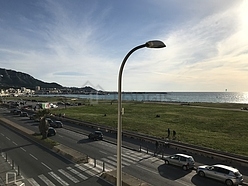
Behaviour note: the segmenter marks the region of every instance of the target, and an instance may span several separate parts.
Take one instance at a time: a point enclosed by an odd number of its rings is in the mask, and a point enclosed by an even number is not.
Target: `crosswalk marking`
[[[109,164],[114,165],[112,166],[116,166],[116,162],[114,162],[106,158],[102,158],[103,161],[108,163]]]
[[[126,153],[126,154],[131,156],[134,157],[140,157],[142,159],[146,159],[151,157],[151,155],[150,154],[146,154],[139,152],[129,152],[131,153]]]
[[[112,170],[116,170],[116,165],[117,157],[116,155],[112,155],[101,159],[96,161],[94,159],[90,159],[90,161],[86,164],[76,164],[72,167],[67,167],[64,169],[57,169],[58,173],[50,172],[47,173],[47,178],[46,176],[42,174],[38,176],[37,180],[38,182],[32,178],[27,179],[31,186],[41,186],[38,184],[49,186],[58,186],[56,185],[68,186],[72,184],[74,185],[75,184],[80,183],[80,180],[86,180],[90,178],[88,177],[99,177],[103,171],[107,172]],[[133,164],[137,164],[142,161],[147,160],[152,161],[150,162],[158,164],[162,161],[157,157],[152,156],[154,155],[129,150],[125,150],[122,155],[122,168],[126,167],[124,166],[129,166]]]
[[[78,164],[74,165],[79,169],[90,175],[90,176],[94,176],[98,174],[98,172],[95,172],[95,174],[93,169],[92,171],[92,167],[89,167],[89,169],[87,169],[83,167]],[[85,165],[87,165],[86,163]]]
[[[127,158],[136,162],[140,160],[140,158],[138,157],[133,157],[129,155],[123,154],[121,155],[126,158]]]
[[[103,166],[104,162],[102,161],[98,161],[98,164],[97,162],[96,166],[99,170],[99,172],[102,172],[103,170]],[[112,170],[116,168],[117,167],[111,166],[105,163],[105,172],[111,171]],[[89,167],[94,167],[94,162],[90,161],[87,165]]]
[[[79,177],[83,179],[84,180],[86,180],[88,177],[82,174],[78,171],[70,167],[67,167],[68,170],[75,174]]]
[[[80,181],[74,177],[67,172],[62,169],[57,170],[62,174],[64,175],[69,179],[75,183],[78,183]]]
[[[26,180],[33,186],[41,186],[32,178],[30,178]]]
[[[103,169],[102,167],[95,165],[97,166],[93,166],[93,164],[88,164],[90,163],[84,165],[90,169],[87,170],[92,169],[90,170],[96,174],[102,173]]]
[[[122,161],[122,164],[126,166],[130,166],[131,165],[130,162],[129,160],[125,159],[125,161]],[[110,159],[114,161],[115,163],[116,161],[116,157],[108,157],[108,159]],[[131,163],[135,163],[136,162],[131,162]],[[123,157],[122,160],[124,160]],[[125,162],[126,160],[127,162]],[[127,163],[128,161],[129,163]]]
[[[48,186],[54,186],[56,185],[52,183],[47,177],[42,174],[42,175],[37,176]]]
[[[65,181],[63,180],[57,175],[53,172],[49,172],[48,174],[50,175],[57,181],[62,185],[65,186],[69,186],[69,184]]]

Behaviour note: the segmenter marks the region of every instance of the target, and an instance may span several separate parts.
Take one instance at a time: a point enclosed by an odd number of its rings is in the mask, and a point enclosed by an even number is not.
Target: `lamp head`
[[[157,40],[152,40],[154,41],[150,41],[146,42],[146,45],[145,43],[146,47],[151,48],[162,48],[167,46],[161,41]]]

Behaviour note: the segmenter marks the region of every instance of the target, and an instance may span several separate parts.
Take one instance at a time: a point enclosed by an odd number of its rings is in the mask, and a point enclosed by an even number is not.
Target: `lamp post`
[[[133,52],[137,50],[145,47],[150,48],[162,48],[167,46],[161,41],[155,40],[153,41],[149,41],[144,44],[137,46],[131,50],[129,52],[125,57],[124,60],[123,60],[119,70],[118,83],[118,122],[117,141],[117,186],[122,186],[122,165],[121,156],[122,138],[122,105],[121,88],[122,78],[122,74],[124,67],[125,64],[128,58]]]

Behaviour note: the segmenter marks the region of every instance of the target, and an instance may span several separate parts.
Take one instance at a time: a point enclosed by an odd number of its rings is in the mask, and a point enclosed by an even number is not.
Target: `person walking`
[[[173,139],[177,138],[176,137],[176,132],[177,131],[173,130]]]
[[[171,137],[170,136],[170,131],[169,127],[167,131],[168,135],[167,133],[167,138]]]

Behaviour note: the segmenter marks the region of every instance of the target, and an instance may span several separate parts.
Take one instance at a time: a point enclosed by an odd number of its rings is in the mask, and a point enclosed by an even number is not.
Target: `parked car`
[[[241,184],[243,181],[242,175],[239,171],[239,170],[230,166],[218,164],[214,165],[206,165],[198,166],[197,170],[196,170],[198,175],[202,177],[207,177],[224,182],[225,184],[229,186]]]
[[[15,110],[14,110],[13,114],[16,115],[20,115],[21,111],[22,110],[17,109]]]
[[[89,139],[98,140],[102,140],[103,139],[103,135],[101,131],[95,131],[94,133],[90,133],[88,136]]]
[[[28,113],[26,112],[21,112],[20,115],[22,117],[28,117]]]
[[[184,154],[175,154],[170,156],[166,156],[164,157],[165,163],[166,165],[170,164],[182,167],[184,170],[188,170],[189,169],[194,168],[195,164],[194,158],[192,156]]]
[[[30,117],[29,118],[34,120],[35,118],[36,120],[36,114],[32,114],[28,116]]]
[[[59,128],[63,128],[63,123],[60,121],[56,121],[55,120],[54,125]]]
[[[48,135],[46,136],[52,136],[56,135],[56,131],[53,127],[49,127],[48,130]]]
[[[56,126],[53,120],[49,118],[45,118],[45,119],[49,124],[50,127],[56,127]]]

